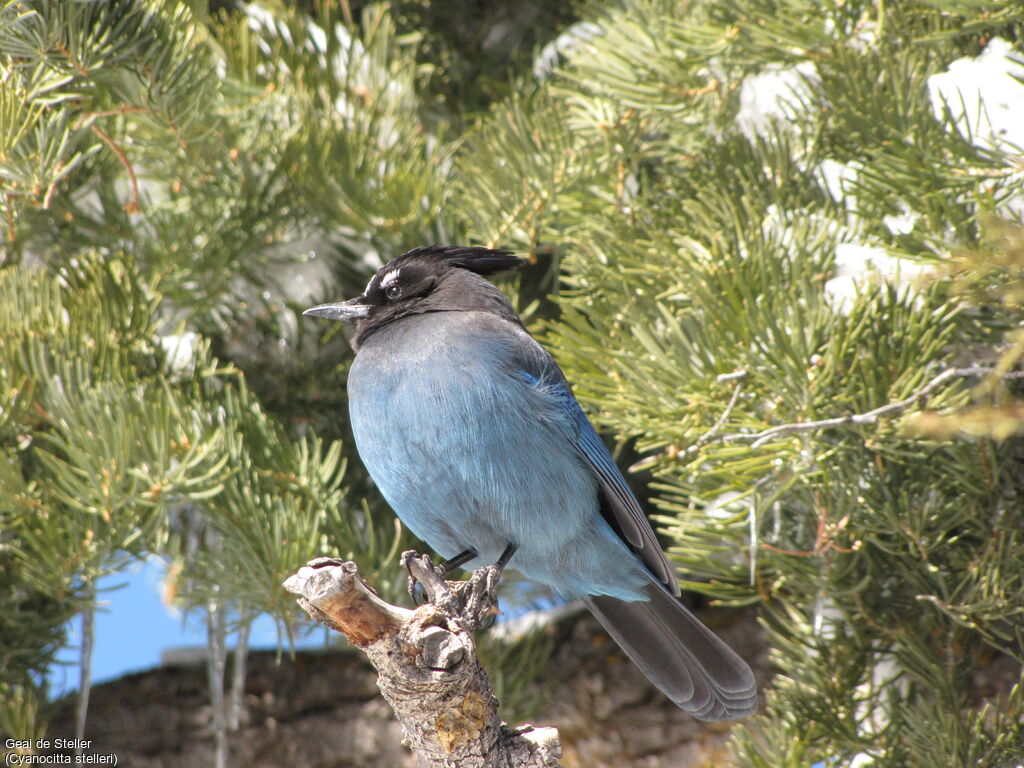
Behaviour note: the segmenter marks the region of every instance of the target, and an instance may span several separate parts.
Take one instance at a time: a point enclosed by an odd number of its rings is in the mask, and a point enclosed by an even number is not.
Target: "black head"
[[[525,262],[506,251],[486,248],[432,245],[416,248],[392,260],[375,273],[361,296],[342,302],[320,305],[306,310],[303,314],[333,319],[354,321],[357,326],[351,343],[357,351],[369,335],[403,317],[437,311],[485,311],[494,313],[519,324],[515,311],[501,292],[482,277],[519,267]]]

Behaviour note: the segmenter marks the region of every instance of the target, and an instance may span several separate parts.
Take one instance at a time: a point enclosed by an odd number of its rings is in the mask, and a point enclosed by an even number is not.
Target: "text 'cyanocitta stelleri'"
[[[403,522],[442,556],[470,567],[509,561],[522,574],[584,603],[652,682],[682,708],[707,721],[750,715],[756,708],[755,681],[747,664],[689,612],[678,599],[679,586],[647,519],[551,356],[528,334],[506,297],[482,276],[517,267],[523,262],[508,252],[477,248],[431,246],[414,249],[380,268],[359,298],[309,309],[306,314],[356,322],[352,343],[357,354],[348,378],[351,424],[359,453],[375,483]]]

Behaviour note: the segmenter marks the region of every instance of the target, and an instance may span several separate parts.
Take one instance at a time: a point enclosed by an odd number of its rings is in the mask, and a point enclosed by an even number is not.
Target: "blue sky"
[[[100,580],[98,587],[99,608],[96,613],[92,665],[92,683],[97,684],[130,673],[159,666],[165,649],[187,647],[206,647],[206,632],[202,614],[196,610],[184,621],[178,611],[170,610],[161,600],[161,584],[165,570],[163,560],[152,558]],[[79,687],[79,660],[81,636],[81,618],[77,617],[69,623],[67,643],[57,654],[58,663],[50,669],[51,697],[58,697]],[[514,595],[512,605],[503,599],[500,604],[502,614],[499,621],[511,620],[531,609],[549,608],[561,602],[541,594],[523,582],[510,580],[504,591]],[[279,646],[275,622],[262,615],[254,623],[250,636],[250,648],[255,649],[275,649]],[[297,638],[295,645],[300,648],[320,647],[338,637],[325,631],[316,630]],[[235,647],[235,636],[229,636],[228,647]]]
[[[132,566],[128,569],[100,580],[98,587],[99,608],[96,613],[93,658],[93,683],[100,682],[159,665],[162,652],[167,648],[206,646],[206,633],[201,614],[196,611],[184,622],[179,614],[168,609],[161,600],[160,586],[164,573],[164,565],[160,560],[152,559]],[[81,619],[77,616],[69,625],[68,644],[57,655],[59,663],[51,669],[51,695],[55,697],[79,687],[78,661],[81,638]],[[278,640],[274,622],[264,616],[256,620],[250,636],[250,646],[254,648],[276,648]],[[316,632],[297,643],[300,647],[321,646],[325,640],[322,633]],[[235,639],[231,636],[228,647],[234,647]]]

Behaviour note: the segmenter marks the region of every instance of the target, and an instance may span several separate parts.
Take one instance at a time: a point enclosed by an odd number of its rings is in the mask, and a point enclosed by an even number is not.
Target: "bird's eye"
[[[400,297],[402,293],[402,289],[400,285],[396,284],[390,284],[385,290],[385,294],[387,298],[392,300],[396,299]]]

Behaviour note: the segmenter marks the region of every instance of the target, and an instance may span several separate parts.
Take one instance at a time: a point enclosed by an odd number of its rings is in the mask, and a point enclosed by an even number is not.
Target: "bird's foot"
[[[402,553],[401,563],[409,575],[408,589],[414,603],[419,605],[418,594],[422,593],[425,603],[432,604],[448,617],[459,620],[473,627],[490,627],[497,613],[497,592],[503,568],[499,563],[474,570],[467,581],[447,582],[445,577],[449,570],[448,564],[434,565],[429,555],[421,555],[412,550]]]
[[[504,569],[519,548],[515,543],[508,543],[496,563],[474,571],[469,582],[469,593],[467,597],[464,611],[478,627],[488,628],[493,624],[498,613],[497,605],[498,601],[497,592]]]
[[[497,591],[502,576],[503,568],[498,565],[490,565],[474,570],[464,589],[465,594],[462,612],[463,616],[476,627],[485,628],[492,626],[498,613],[497,605],[498,601]]]
[[[445,579],[447,571],[444,565],[434,565],[429,555],[425,554],[421,555],[413,550],[409,550],[402,553],[400,562],[408,574],[408,580],[407,589],[414,606],[421,605],[420,594],[423,598],[422,603],[436,603],[438,598],[446,596],[450,591]]]

